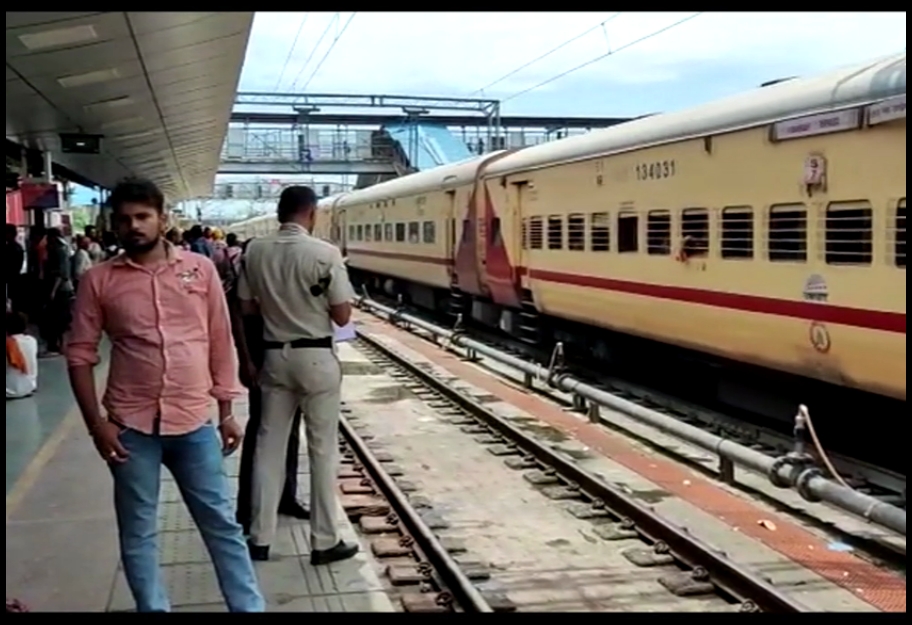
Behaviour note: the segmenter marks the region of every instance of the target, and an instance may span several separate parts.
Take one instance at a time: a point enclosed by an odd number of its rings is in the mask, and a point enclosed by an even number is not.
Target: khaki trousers
[[[315,551],[333,548],[340,540],[337,524],[335,485],[339,465],[338,428],[340,416],[342,369],[334,350],[327,348],[307,348],[293,349],[287,346],[280,350],[267,350],[260,379],[263,395],[262,418],[256,445],[253,476],[251,539],[255,545],[268,546],[274,542],[277,524],[277,511],[284,481],[286,451],[296,408],[300,407],[304,416],[310,471],[311,546]]]

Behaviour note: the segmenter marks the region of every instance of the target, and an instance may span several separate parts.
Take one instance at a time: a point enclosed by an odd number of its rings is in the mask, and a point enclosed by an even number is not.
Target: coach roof
[[[476,175],[481,162],[499,152],[493,152],[481,156],[419,172],[375,185],[359,191],[354,191],[343,196],[337,206],[341,207],[368,204],[400,197],[405,197],[442,189],[451,188],[472,183]]]
[[[823,76],[780,82],[721,100],[676,112],[651,116],[581,135],[526,148],[492,163],[485,171],[485,176],[500,176],[639,148],[708,135],[725,133],[794,117],[865,104],[906,93],[906,54],[902,53],[877,61],[838,70]]]

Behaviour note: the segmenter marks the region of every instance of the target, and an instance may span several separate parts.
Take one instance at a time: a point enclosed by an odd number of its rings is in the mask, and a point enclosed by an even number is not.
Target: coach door
[[[338,245],[342,252],[343,256],[347,255],[347,244],[348,234],[346,224],[346,209],[341,208],[334,212],[334,229],[338,237],[334,242]]]
[[[444,229],[444,253],[447,260],[447,267],[452,279],[454,271],[455,259],[457,251],[456,242],[457,231],[456,224],[456,190],[446,190],[446,202],[447,209],[443,216]]]
[[[476,182],[475,191],[472,198],[475,208],[475,224],[476,245],[475,249],[476,253],[476,265],[479,277],[482,285],[486,285],[487,261],[487,248],[488,226],[487,222],[484,181],[482,178]],[[483,292],[487,290],[482,286]]]
[[[523,267],[529,265],[526,257],[529,233],[528,222],[525,214],[527,207],[525,203],[526,199],[525,195],[528,188],[528,180],[512,181],[508,186],[509,196],[508,202],[511,221],[510,231],[518,233],[519,237],[511,236],[507,245],[510,255],[517,265]],[[516,279],[517,283],[521,281],[521,277],[517,275]]]

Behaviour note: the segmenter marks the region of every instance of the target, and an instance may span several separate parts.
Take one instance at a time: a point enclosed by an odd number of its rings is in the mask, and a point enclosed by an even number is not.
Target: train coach
[[[319,229],[345,249],[354,280],[431,309],[449,308],[534,343],[561,340],[609,361],[614,355],[614,338],[630,336],[905,401],[905,54],[816,78],[789,80],[685,111],[653,116],[584,135],[515,151],[504,151],[412,175],[323,201]]]

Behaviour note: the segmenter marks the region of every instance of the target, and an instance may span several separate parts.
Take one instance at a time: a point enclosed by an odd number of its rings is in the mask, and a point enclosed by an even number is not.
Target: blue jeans
[[[157,537],[157,523],[162,463],[169,469],[200,532],[213,562],[221,590],[230,612],[264,612],[265,606],[241,527],[235,520],[228,482],[224,469],[221,443],[215,427],[208,424],[193,432],[178,436],[149,436],[127,428],[119,439],[131,456],[124,464],[111,465],[115,488],[115,502],[122,560],[126,577],[136,603],[137,612],[168,612],[170,608],[159,565]]]

